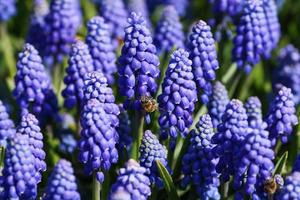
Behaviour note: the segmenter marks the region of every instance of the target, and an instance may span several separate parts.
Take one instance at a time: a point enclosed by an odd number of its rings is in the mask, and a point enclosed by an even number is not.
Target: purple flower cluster
[[[150,30],[152,25],[149,14],[148,10],[148,6],[147,5],[146,0],[128,0],[127,6],[130,13],[133,12],[137,13],[141,13],[141,14],[145,19],[147,23],[147,27],[148,26]]]
[[[210,0],[210,2],[213,6],[213,12],[218,15],[220,15],[220,13],[231,16],[235,16],[241,12],[243,7],[243,0]]]
[[[248,124],[246,111],[241,101],[234,99],[227,104],[226,109],[222,117],[222,122],[218,125],[216,134],[212,137],[212,142],[217,145],[214,148],[215,153],[219,158],[219,162],[217,165],[217,172],[221,173],[222,180],[225,182],[229,180],[230,175],[234,175],[237,162],[237,154],[240,150],[243,141],[248,132]]]
[[[16,14],[16,0],[2,0],[0,3],[0,22],[4,22],[9,20],[10,18]]]
[[[135,109],[140,109],[140,99],[142,96],[146,96],[150,97],[154,95],[157,90],[156,77],[157,79],[159,75],[159,71],[158,67],[159,63],[159,60],[156,54],[156,47],[152,43],[152,39],[151,34],[149,30],[146,26],[144,18],[140,15],[132,12],[128,20],[129,25],[125,29],[125,36],[124,45],[122,49],[121,55],[118,61],[119,65],[118,74],[119,72],[119,90],[121,95],[126,97],[126,106],[130,103],[131,99],[135,101]]]
[[[37,195],[37,182],[35,178],[37,172],[35,166],[35,159],[31,151],[30,139],[29,139],[28,135],[23,135],[16,132],[15,136],[8,140],[8,144],[6,150],[3,170],[1,179],[3,190],[0,195],[0,199],[36,199]]]
[[[193,121],[193,112],[195,108],[195,103],[197,100],[197,96],[196,85],[193,78],[192,67],[192,63],[189,59],[189,53],[182,49],[180,49],[171,54],[171,59],[168,66],[162,86],[162,94],[158,98],[159,107],[160,111],[159,122],[161,129],[161,133],[163,138],[170,136],[175,139],[179,132],[183,138],[188,134],[188,129]]]
[[[212,93],[211,95],[207,107],[208,105],[208,111],[211,118],[212,118],[213,126],[216,128],[221,121],[222,116],[224,112],[229,101],[228,93],[225,87],[221,82],[217,81],[213,86]]]
[[[37,51],[33,46],[29,44],[25,44],[21,53],[19,53],[17,65],[17,72],[15,76],[15,88],[13,94],[23,112],[32,112],[38,116],[39,118],[44,117],[53,116],[57,114],[58,110],[58,105],[57,100],[52,88],[51,81],[42,63],[42,60]]]
[[[78,0],[51,0],[49,13],[45,19],[45,33],[46,37],[45,40],[46,44],[45,49],[45,61],[51,68],[53,64],[57,62],[59,63],[63,61],[63,57],[70,52],[71,45],[75,40],[76,32],[80,25],[81,21],[81,17],[80,4]]]
[[[175,7],[178,12],[180,16],[184,16],[186,13],[186,11],[189,5],[189,1],[191,0],[160,0],[166,5],[171,5]]]
[[[112,185],[110,193],[108,200],[118,200],[122,199],[139,200],[147,200],[148,198],[151,194],[150,182],[149,178],[144,174],[146,174],[146,170],[145,168],[140,166],[135,160],[131,159],[126,163],[125,168],[120,168],[116,182]]]
[[[283,86],[279,89],[278,89],[275,97],[270,106],[268,115],[266,121],[268,125],[268,130],[270,133],[270,138],[272,142],[272,145],[275,145],[278,139],[280,138],[283,143],[287,143],[289,137],[293,130],[293,126],[297,125],[298,123],[298,119],[296,115],[296,109],[293,100],[293,94],[291,93],[291,89],[287,88]]]
[[[199,20],[193,27],[191,32],[189,36],[188,44],[188,48],[190,52],[189,58],[193,61],[192,65],[194,77],[197,87],[199,93],[202,89],[204,93],[202,96],[202,100],[204,104],[208,103],[208,99],[212,91],[212,86],[211,82],[216,78],[215,70],[219,69],[219,64],[217,58],[217,54],[215,46],[215,41],[211,32],[211,27],[204,22],[205,21]]]
[[[66,160],[62,159],[58,161],[58,162],[54,168],[48,180],[48,181],[45,194],[43,198],[45,200],[54,200],[58,199],[73,200],[80,200],[80,196],[78,192],[77,193],[77,188],[76,179],[74,175],[74,171],[70,162]]]
[[[45,0],[34,0],[33,11],[33,12],[30,19],[29,29],[27,35],[26,42],[31,44],[38,50],[39,54],[43,56],[44,55],[45,43],[45,37],[46,37],[44,29],[45,25],[45,17],[49,12],[49,6],[47,1]]]
[[[118,116],[120,112],[119,108],[117,104],[115,104],[115,98],[112,90],[108,85],[107,80],[104,75],[100,72],[95,71],[90,73],[89,73],[85,76],[83,92],[84,97],[83,100],[85,105],[87,101],[91,99],[97,99],[102,105],[103,103],[103,108],[106,114],[107,114],[111,121],[111,125],[114,127],[118,127],[119,123],[119,121]]]
[[[198,130],[192,130],[190,134],[191,136],[190,143],[187,151],[183,158],[182,163],[183,168],[182,169],[184,176],[182,184],[185,188],[191,182],[196,188],[196,190],[201,199],[220,199],[220,194],[218,193],[219,179],[219,175],[216,171],[216,166],[218,162],[218,159],[216,159],[214,154],[213,149],[215,145],[211,143],[211,139],[214,134],[212,121],[210,116],[207,114],[200,117],[199,121],[196,126]]]
[[[158,139],[157,138],[150,130],[146,130],[144,133],[142,141],[139,149],[140,155],[139,160],[142,167],[146,168],[147,171],[146,174],[150,179],[151,182],[157,184],[158,188],[163,186],[163,182],[162,181],[159,177],[159,173],[157,167],[156,161],[159,160],[166,168],[168,164],[167,159],[167,151],[166,147],[160,144]]]
[[[287,176],[284,182],[284,185],[276,195],[275,198],[275,200],[296,200],[300,199],[300,172],[293,172],[291,175]]]
[[[248,119],[249,125],[253,119],[255,121],[262,119],[262,113],[261,106],[262,106],[260,101],[258,97],[253,96],[248,98],[245,104],[246,113],[247,113]]]
[[[278,57],[278,65],[275,71],[273,78],[273,88],[274,88],[279,84],[281,84],[287,87],[291,88],[292,92],[294,96],[294,100],[295,104],[299,104],[300,102],[300,87],[298,87],[300,84],[300,54],[298,50],[291,43],[280,50],[280,53]]]
[[[86,74],[90,72],[94,71],[93,62],[91,55],[89,54],[89,50],[87,45],[83,42],[79,40],[77,42],[72,45],[70,55],[68,62],[68,66],[66,70],[66,75],[64,79],[64,84],[65,82],[66,87],[62,92],[62,96],[63,96],[65,100],[64,102],[64,106],[69,109],[81,105],[83,99],[83,95],[84,79]]]
[[[60,151],[61,151],[67,154],[72,154],[75,150],[77,147],[77,143],[76,139],[75,139],[72,131],[67,129],[68,130],[61,131],[60,134],[59,139],[60,137],[60,143],[59,147]]]
[[[81,115],[80,119],[80,123],[82,127],[81,134],[81,138],[79,142],[79,147],[80,151],[79,155],[79,159],[84,165],[84,172],[90,175],[94,170],[97,174],[97,180],[102,183],[104,179],[104,175],[101,171],[103,168],[105,171],[109,170],[112,164],[117,162],[118,158],[118,154],[117,150],[115,146],[118,140],[118,136],[114,126],[111,121],[109,115],[104,111],[103,104],[98,100],[94,98],[87,101],[84,105]]]
[[[57,131],[55,131],[57,137],[60,139],[59,150],[66,154],[72,154],[77,147],[77,142],[74,136],[75,134],[73,129],[72,131],[72,127],[76,126],[74,118],[69,114],[65,114],[61,115],[61,119],[62,119],[59,127]]]
[[[270,44],[270,49],[266,50],[264,50],[264,56],[268,58],[270,57],[270,54],[273,49],[276,48],[280,38],[281,34],[279,19],[278,18],[277,7],[274,1],[275,0],[262,0],[263,2],[263,6],[264,12],[266,19],[267,31],[268,29]]]
[[[45,160],[46,154],[44,150],[43,149],[43,135],[41,132],[39,125],[38,126],[39,123],[35,116],[31,114],[25,114],[22,118],[20,124],[17,128],[17,133],[19,134],[28,135],[30,148],[35,160],[34,159],[34,164],[37,172],[35,176],[37,184],[41,181],[42,176],[42,172],[46,171],[46,165]]]
[[[177,11],[174,7],[170,5],[165,7],[162,14],[155,31],[154,43],[160,53],[167,52],[167,53],[171,51],[173,47],[180,48],[184,48],[184,41],[185,37],[183,32],[183,28],[178,15]]]
[[[264,51],[268,52],[270,48],[269,45],[270,45],[269,34],[267,28],[267,24],[266,19],[263,8],[262,0],[246,0],[244,6],[241,17],[237,25],[237,34],[234,39],[234,47],[232,51],[232,58],[237,64],[237,68],[244,69],[246,73],[250,73],[253,66],[257,64],[260,60],[261,56]]]
[[[250,126],[249,131],[238,151],[237,156],[239,163],[236,167],[236,172],[234,178],[234,188],[239,191],[251,196],[256,193],[263,188],[266,181],[271,178],[274,167],[272,160],[274,159],[274,152],[272,148],[271,142],[268,138],[270,132],[266,131],[267,125],[261,118],[251,121],[249,125]]]
[[[93,59],[94,70],[100,71],[104,74],[107,79],[109,85],[112,85],[114,82],[114,74],[117,72],[116,59],[114,48],[111,41],[112,41],[111,36],[109,25],[105,23],[103,17],[96,16],[88,21],[87,25],[88,33],[86,37],[86,42],[89,48],[90,53]]]
[[[12,138],[15,134],[15,131],[16,133],[14,126],[15,128],[14,122],[9,118],[9,114],[8,114],[6,109],[1,100],[0,102],[0,146],[6,146],[7,140],[8,139]]]
[[[100,16],[104,18],[105,22],[109,25],[110,31],[112,35],[112,41],[114,45],[115,50],[118,46],[118,40],[123,39],[124,37],[124,29],[126,26],[126,20],[128,16],[128,15],[127,11],[123,2],[123,0],[113,0],[115,1],[109,0],[101,0],[100,5]]]

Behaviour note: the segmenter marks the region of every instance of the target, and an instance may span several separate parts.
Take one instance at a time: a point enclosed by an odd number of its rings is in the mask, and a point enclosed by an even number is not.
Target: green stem
[[[156,200],[158,195],[158,188],[157,190],[156,186],[153,186],[151,191],[151,195],[150,200]]]
[[[231,80],[237,69],[237,67],[235,63],[233,64],[232,64],[223,76],[222,79],[221,79],[224,84],[226,84]]]
[[[253,78],[249,75],[246,78],[246,79],[242,85],[241,88],[238,93],[237,98],[238,96],[241,101],[245,100],[246,96],[247,97],[249,90],[248,90],[252,83]]]
[[[104,171],[104,176],[105,178],[101,188],[101,199],[105,200],[106,199],[107,199],[109,193],[110,183],[110,176],[109,171],[105,172]]]
[[[60,80],[62,76],[61,73],[61,67],[60,65],[56,63],[53,67],[52,71],[53,75],[53,83],[57,93],[61,92],[60,91],[61,80]]]
[[[4,162],[5,152],[5,147],[1,146],[0,149],[0,157],[1,155],[0,160],[0,167],[4,166]]]
[[[241,79],[242,79],[243,72],[241,71],[237,71],[237,74],[234,79],[230,87],[229,93],[229,97],[233,97],[236,91]]]
[[[134,138],[135,138],[132,145],[131,155],[131,159],[132,158],[136,160],[138,159],[139,151],[139,149],[143,135],[143,131],[144,117],[143,117],[141,112],[139,111],[135,111],[135,117],[134,124],[135,122],[134,131]]]
[[[189,137],[186,137],[184,140],[182,145],[180,149],[180,152],[176,160],[176,161],[173,174],[173,178],[175,181],[179,178],[181,171],[182,159],[184,155],[185,154],[189,144],[189,139],[190,141]],[[179,146],[175,147],[177,148]],[[176,152],[176,148],[175,150]]]
[[[11,39],[8,35],[7,30],[6,24],[4,23],[0,23],[0,42],[1,40],[0,46],[0,50],[3,55],[4,66],[5,66],[4,70],[6,70],[6,82],[9,89],[12,90],[14,86],[14,79],[13,79],[16,72],[16,65],[14,55],[13,47]]]
[[[221,187],[221,197],[223,198],[220,198],[225,200],[228,199],[229,184],[228,180],[227,182],[223,183]]]
[[[281,140],[278,140],[278,141],[275,147],[275,151],[274,149],[276,156],[282,146],[282,144]]]
[[[173,156],[173,161],[174,161],[171,166],[172,166],[172,169],[176,168],[175,167],[176,161],[177,161],[181,151],[182,151],[183,146],[184,142],[184,139],[181,137],[180,136],[177,140],[177,142],[172,158]]]
[[[93,176],[93,183],[92,194],[93,192],[92,196],[92,200],[100,200],[100,196],[101,186],[99,182],[96,177],[96,171]]]

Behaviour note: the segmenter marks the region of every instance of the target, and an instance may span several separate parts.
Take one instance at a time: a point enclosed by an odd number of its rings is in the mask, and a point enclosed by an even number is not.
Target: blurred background
[[[277,0],[279,16],[281,26],[282,36],[278,47],[273,53],[272,57],[269,61],[264,60],[256,66],[250,75],[241,80],[237,87],[241,87],[233,95],[233,97],[238,97],[243,100],[252,95],[258,96],[262,102],[264,114],[266,113],[269,105],[269,100],[272,90],[271,76],[272,72],[277,67],[277,58],[279,50],[287,44],[291,43],[298,49],[300,49],[300,0]],[[26,38],[33,6],[33,0],[17,0],[16,9],[16,14],[6,22],[0,23],[0,98],[7,106],[11,116],[16,121],[18,121],[18,108],[11,94],[14,84],[13,78],[16,71],[16,63],[18,55],[22,48]],[[185,33],[188,34],[191,25],[196,21],[200,19],[204,20],[211,24],[214,33],[218,36],[218,34],[225,35],[217,44],[220,67],[218,71],[218,79],[222,80],[223,76],[232,64],[231,59],[232,39],[232,35],[234,35],[235,27],[229,24],[224,30],[218,26],[214,26],[214,15],[209,0],[191,0],[185,16],[180,17],[184,27]],[[80,38],[84,38],[86,33],[86,22],[92,17],[98,14],[98,9],[97,4],[90,0],[81,0],[81,7],[83,15],[83,21],[77,35]],[[50,156],[50,167],[59,159],[57,158],[67,156],[58,154],[55,150],[59,142],[54,139],[47,145],[52,147],[45,150]],[[294,149],[295,154],[299,148],[299,137],[295,135],[296,138],[290,143],[282,147],[281,153],[288,148]],[[151,14],[151,18],[154,28],[159,18],[162,9],[159,5]],[[82,182],[92,181],[81,174],[77,174]],[[76,154],[68,157],[69,161],[76,159]],[[79,188],[87,194],[90,188]],[[295,156],[292,155],[288,157],[291,164]],[[228,89],[232,86],[233,82],[227,82]],[[60,74],[60,77],[53,77],[61,80],[65,74]],[[68,63],[64,62],[61,67],[65,68]],[[57,92],[59,99],[61,99],[61,94]],[[80,184],[80,187],[85,187],[84,184]],[[73,166],[76,168],[82,166]]]

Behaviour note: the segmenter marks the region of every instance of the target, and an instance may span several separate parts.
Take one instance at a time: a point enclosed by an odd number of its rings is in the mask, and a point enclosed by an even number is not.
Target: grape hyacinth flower
[[[0,22],[4,22],[9,20],[10,18],[16,14],[16,0],[2,0],[4,1],[0,1]]]
[[[94,98],[87,101],[84,105],[83,110],[81,114],[80,123],[82,127],[81,134],[81,138],[79,142],[79,147],[80,151],[79,155],[79,159],[84,165],[84,169],[85,173],[91,175],[94,170],[96,173],[97,180],[101,183],[104,181],[104,175],[101,169],[108,171],[113,163],[116,163],[118,159],[118,152],[115,146],[118,140],[118,136],[116,131],[110,119],[108,113],[107,115],[103,108],[103,103]]]
[[[15,126],[13,121],[9,118],[9,114],[8,114],[6,109],[1,100],[0,102],[0,147],[3,146],[5,147],[8,139],[12,138],[15,134]]]
[[[300,154],[298,154],[298,157],[297,155],[295,162],[294,160],[293,170],[292,171],[294,172],[296,171],[300,172]]]
[[[137,200],[147,200],[148,198],[151,194],[150,182],[149,178],[144,174],[146,174],[146,170],[145,168],[140,166],[135,160],[131,159],[126,163],[125,167],[120,169],[118,173],[118,176],[116,182],[112,185],[108,200],[117,200],[124,199]]]
[[[45,37],[46,37],[44,29],[45,25],[45,17],[49,12],[49,6],[47,1],[45,0],[34,0],[33,7],[33,12],[30,18],[29,30],[28,31],[27,35],[26,42],[32,44],[38,51],[41,56],[45,55],[44,54],[45,42]]]
[[[209,99],[208,105],[208,111],[211,118],[212,118],[213,126],[216,128],[221,121],[222,116],[226,108],[226,107],[230,100],[228,94],[228,93],[225,87],[221,82],[217,81],[213,86],[212,93]]]
[[[279,54],[277,63],[278,63],[277,67],[275,70],[273,78],[273,88],[277,87],[276,86],[276,85],[281,84],[287,87],[291,88],[294,98],[294,102],[296,105],[300,103],[300,86],[299,88],[300,82],[300,54],[298,50],[291,43],[280,50],[280,54]]]
[[[110,31],[112,35],[112,41],[115,49],[117,49],[118,45],[118,40],[123,40],[124,38],[124,30],[126,26],[126,20],[128,16],[128,15],[127,11],[123,2],[123,0],[113,0],[115,1],[109,0],[101,0],[100,5],[100,16],[104,18],[105,22],[109,25]]]
[[[269,58],[272,50],[277,47],[277,45],[280,39],[281,33],[279,20],[278,18],[277,7],[274,1],[275,0],[263,0],[263,7],[266,20],[267,29],[269,33],[269,39],[271,43],[269,52],[267,51],[263,51],[265,52],[264,56],[267,58]]]
[[[59,138],[60,141],[59,148],[60,151],[66,154],[72,154],[77,147],[77,141],[74,136],[75,134],[75,133],[72,128],[73,127],[77,126],[76,125],[74,118],[73,119],[72,115],[64,113],[65,114],[61,115],[61,119],[62,119],[59,125],[59,127],[57,131],[55,131],[55,136]]]
[[[29,113],[24,115],[23,114],[20,124],[17,128],[17,133],[25,135],[28,135],[29,139],[29,144],[31,149],[31,153],[33,154],[35,161],[34,163],[37,173],[35,177],[36,178],[36,182],[39,183],[40,182],[42,177],[41,173],[45,171],[46,171],[46,165],[45,160],[46,154],[44,150],[43,149],[43,135],[39,126],[39,123],[35,116]]]
[[[64,199],[67,200],[80,200],[80,195],[77,190],[76,178],[74,174],[74,171],[70,162],[64,159],[60,159],[54,168],[48,180],[48,181],[43,199],[44,200]]]
[[[291,93],[291,89],[282,86],[280,90],[279,88],[274,99],[271,103],[266,121],[268,125],[268,130],[270,133],[270,140],[272,141],[272,145],[275,145],[278,138],[279,139],[280,138],[283,143],[286,143],[293,130],[293,126],[297,125],[298,123],[298,119],[296,115],[296,109],[293,100],[293,94]]]
[[[249,125],[252,120],[256,121],[257,120],[262,119],[262,113],[261,106],[262,106],[260,101],[258,97],[253,96],[248,98],[245,104],[246,113],[247,113]]]
[[[64,106],[69,109],[70,109],[76,106],[80,106],[82,102],[83,98],[84,79],[87,73],[94,71],[93,62],[91,55],[89,54],[89,50],[87,45],[83,42],[79,40],[77,42],[72,45],[71,50],[70,56],[68,62],[68,66],[66,70],[66,75],[64,79],[64,84],[65,82],[66,88],[62,91],[62,95],[64,98]]]
[[[146,168],[147,171],[146,174],[150,179],[151,182],[156,184],[159,188],[163,186],[163,183],[159,175],[156,162],[157,160],[161,162],[164,166],[168,168],[167,154],[167,150],[166,147],[160,144],[158,139],[157,138],[150,130],[146,130],[144,133],[142,141],[139,149],[140,155],[139,160],[142,167]]]
[[[88,33],[86,37],[86,42],[89,48],[90,53],[93,59],[94,69],[96,71],[100,71],[104,74],[107,79],[109,85],[112,85],[114,82],[114,74],[117,72],[116,59],[114,48],[111,41],[111,35],[109,26],[104,21],[103,17],[96,16],[89,20],[87,24]]]
[[[2,181],[3,190],[0,195],[0,199],[36,199],[37,195],[37,183],[35,177],[37,172],[35,166],[35,159],[31,151],[31,148],[29,143],[29,139],[28,135],[23,135],[16,132],[15,136],[8,140],[8,144],[6,150],[4,162],[4,167],[2,173],[1,181]]]
[[[268,43],[269,39],[269,34],[266,27],[266,18],[263,9],[262,0],[247,0],[244,4],[244,9],[243,7],[242,15],[237,25],[236,35],[234,39],[234,47],[232,51],[232,60],[237,63],[237,67],[244,70],[246,73],[250,73],[253,66],[257,64],[260,60],[263,52],[268,52],[270,48]]]
[[[138,110],[142,108],[141,107],[140,100],[142,96],[153,97],[157,89],[156,78],[160,77],[159,76],[159,71],[158,67],[159,63],[159,59],[156,53],[156,47],[152,43],[152,39],[151,34],[149,30],[146,26],[144,18],[140,15],[132,12],[128,20],[129,25],[125,29],[125,36],[124,45],[122,49],[121,55],[118,61],[119,65],[118,71],[119,77],[119,90],[121,95],[126,97],[126,103],[125,107],[130,106],[130,101],[133,100],[134,102],[134,108]]]
[[[183,158],[182,163],[182,171],[184,175],[182,182],[183,187],[185,187],[190,183],[195,186],[196,190],[198,194],[201,199],[210,199],[212,198],[217,200],[220,199],[220,194],[218,193],[219,179],[219,175],[216,171],[216,166],[218,161],[215,157],[213,150],[214,146],[211,141],[211,139],[214,134],[212,120],[208,114],[204,114],[206,115],[201,116],[196,126],[196,130],[191,131],[191,136],[189,146],[187,151]]]
[[[45,49],[45,61],[51,68],[53,64],[62,62],[64,56],[69,54],[71,48],[71,44],[75,41],[76,32],[80,25],[81,21],[81,14],[80,5],[78,0],[51,0],[49,13],[45,19],[45,33],[46,37],[45,40],[46,44]]]
[[[264,183],[272,177],[272,172],[274,168],[274,165],[272,161],[275,158],[271,143],[268,137],[270,133],[266,130],[267,124],[263,122],[261,117],[254,120],[250,121],[249,125],[250,127],[249,131],[238,151],[237,156],[239,163],[236,167],[236,172],[234,178],[234,185],[235,189],[248,195],[252,197],[259,191],[264,187]]]
[[[229,180],[230,175],[234,175],[234,170],[237,166],[237,154],[240,150],[242,142],[247,134],[248,132],[248,124],[246,111],[241,101],[234,99],[227,104],[224,114],[223,114],[221,123],[218,125],[216,134],[212,138],[212,142],[217,145],[214,148],[215,154],[219,157],[219,161],[216,168],[218,173],[221,173],[221,177],[224,182]]]
[[[180,16],[184,16],[186,13],[186,11],[189,5],[189,1],[191,0],[161,0],[163,1],[165,5],[171,5],[175,7],[178,12]]]
[[[75,150],[77,146],[77,142],[73,135],[75,134],[70,130],[66,129],[68,130],[60,131],[60,143],[59,147],[60,151],[61,151],[67,154],[72,154]]]
[[[213,12],[218,15],[221,14],[231,16],[235,16],[241,12],[243,7],[243,0],[210,0],[210,2],[213,6]]]
[[[300,199],[300,172],[293,172],[291,175],[287,176],[285,180],[284,181],[284,185],[275,196],[275,200],[296,200]]]
[[[105,112],[109,117],[111,121],[111,125],[114,127],[118,127],[119,123],[118,114],[119,116],[120,111],[118,106],[115,102],[115,98],[112,90],[108,85],[107,80],[104,75],[100,72],[95,71],[90,73],[86,74],[84,82],[83,94],[84,96],[83,100],[84,104],[89,100],[92,99],[97,99],[102,105],[103,103],[103,108]]]
[[[182,49],[178,49],[171,56],[171,58],[165,76],[162,86],[162,94],[158,98],[159,108],[160,110],[159,123],[161,127],[161,133],[163,138],[167,138],[169,134],[173,139],[177,138],[179,132],[183,138],[188,134],[189,128],[193,121],[193,112],[195,108],[195,104],[197,100],[197,95],[196,86],[193,75],[192,70],[192,63],[189,59],[189,53]]]
[[[150,30],[151,28],[151,24],[152,24],[149,16],[148,7],[146,1],[147,0],[128,0],[127,4],[128,10],[130,13],[133,12],[137,13],[141,13],[141,14],[145,19],[147,23],[147,27],[148,26]]]
[[[193,61],[192,65],[194,77],[194,79],[197,85],[197,90],[199,93],[201,92],[205,93],[201,97],[203,103],[208,104],[208,99],[212,92],[212,86],[211,82],[216,78],[215,70],[219,69],[219,64],[217,58],[217,54],[215,46],[215,42],[212,34],[210,26],[206,24],[206,22],[199,20],[193,27],[188,39],[188,48],[190,52],[189,58]]]
[[[154,43],[160,53],[166,52],[167,53],[171,51],[174,47],[179,48],[184,48],[184,41],[185,37],[183,32],[183,28],[178,15],[177,10],[171,5],[164,8],[163,12],[156,28],[154,40]]]
[[[58,112],[58,103],[56,97],[52,88],[51,81],[48,75],[45,70],[42,60],[37,51],[33,46],[29,44],[25,44],[21,53],[19,53],[17,65],[17,72],[15,76],[15,88],[13,91],[13,95],[20,107],[24,113],[31,112],[38,116],[39,119],[43,118],[43,121],[46,121],[44,117],[53,117],[57,116]]]
[[[131,133],[131,121],[127,112],[124,108],[122,104],[120,104],[119,107],[120,111],[119,118],[119,126],[117,127],[117,131],[119,135],[119,140],[118,147],[122,149],[125,148],[128,150],[130,149],[133,139]]]

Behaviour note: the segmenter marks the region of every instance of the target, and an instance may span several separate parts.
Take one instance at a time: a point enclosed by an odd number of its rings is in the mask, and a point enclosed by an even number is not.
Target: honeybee
[[[264,188],[265,192],[267,192],[269,194],[274,194],[276,192],[277,188],[277,184],[274,178],[271,178],[267,180],[264,184]]]
[[[147,96],[142,96],[140,100],[141,104],[143,108],[147,113],[151,113],[157,110],[158,106],[157,102],[156,101],[156,100],[151,97]]]
[[[264,184],[264,189],[266,193],[267,191],[267,193],[272,195],[273,194],[283,185],[283,180],[281,176],[277,174],[275,176],[267,180]]]

